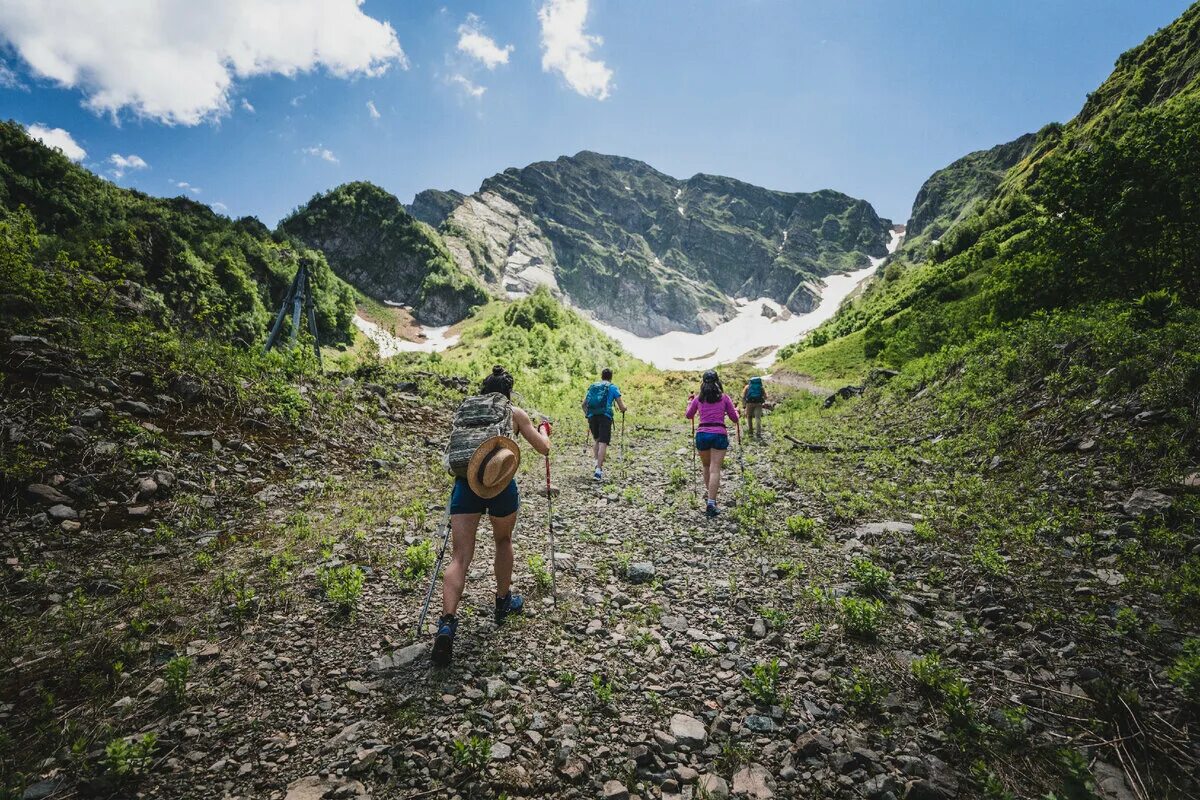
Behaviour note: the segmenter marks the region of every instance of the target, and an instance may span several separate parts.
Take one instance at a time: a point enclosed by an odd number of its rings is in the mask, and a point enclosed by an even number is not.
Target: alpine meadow
[[[1200,796],[1200,2],[1013,4],[1011,25],[982,4],[918,3],[936,47],[892,41],[915,29],[888,3],[625,4],[604,0],[423,4],[377,0],[213,1],[0,3],[0,343],[0,798],[480,799],[1183,800]],[[855,135],[826,134],[851,105],[895,98]],[[896,165],[875,187],[851,163],[883,147]],[[1074,103],[1023,128],[1042,95]],[[886,217],[892,183],[902,186],[907,218]],[[1028,73],[998,74],[990,58],[1027,62]],[[888,77],[871,49],[904,62]],[[707,171],[741,165],[746,180]]]

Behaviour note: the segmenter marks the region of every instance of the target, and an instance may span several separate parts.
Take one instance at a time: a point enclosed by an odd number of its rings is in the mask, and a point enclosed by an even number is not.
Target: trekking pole
[[[444,537],[431,578],[430,583],[418,621],[415,633],[416,639],[421,636],[429,607],[451,535],[450,528],[450,504],[448,500],[442,523]]]
[[[625,421],[626,413],[622,409],[621,436],[621,441],[620,445],[621,451],[620,455],[621,457],[622,471],[623,477],[627,477],[626,460],[625,435]]]
[[[553,529],[552,502],[550,457],[548,451],[545,456],[546,478],[546,490],[548,513],[548,533],[551,559],[550,560],[550,568],[552,580],[552,596],[554,607],[557,608],[556,570],[555,557],[555,543]],[[544,429],[545,435],[549,438],[551,434],[551,425],[544,421],[538,425],[540,431]]]
[[[691,418],[691,440],[689,443],[692,454],[692,466],[694,491],[697,487],[699,475],[696,468],[696,455],[695,432],[696,428],[695,417]],[[694,393],[689,396],[689,404],[694,397]]]
[[[745,471],[743,453],[743,449],[741,433],[741,421],[740,419],[734,424],[736,425],[738,449],[738,460],[740,472],[744,480],[745,475]]]

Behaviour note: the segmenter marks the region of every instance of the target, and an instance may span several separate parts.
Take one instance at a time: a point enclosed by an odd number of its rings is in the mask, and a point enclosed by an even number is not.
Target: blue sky
[[[375,0],[291,0],[282,19],[273,0],[212,0],[202,18],[182,0],[164,0],[154,20],[113,17],[113,5],[79,0],[28,0],[0,10],[0,117],[65,130],[86,155],[81,162],[118,183],[158,195],[189,194],[235,216],[252,213],[271,225],[314,193],[355,178],[375,181],[407,202],[424,187],[474,191],[484,178],[503,169],[588,149],[640,158],[670,175],[725,174],[772,188],[797,191],[833,188],[870,201],[880,213],[902,222],[921,183],[930,173],[971,150],[985,148],[1074,115],[1120,54],[1187,9],[1186,0],[792,0],[701,1],[523,0],[430,3]],[[117,169],[113,154],[145,162]]]

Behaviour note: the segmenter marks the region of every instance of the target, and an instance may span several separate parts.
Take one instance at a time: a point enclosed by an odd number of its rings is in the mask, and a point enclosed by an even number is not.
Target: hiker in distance
[[[757,419],[757,438],[762,439],[763,415],[764,406],[767,396],[764,382],[762,377],[751,377],[743,389],[742,399],[748,426],[748,436],[755,437],[755,422]]]
[[[438,622],[432,656],[434,666],[449,666],[458,624],[457,611],[463,592],[467,573],[473,558],[478,527],[483,513],[489,514],[495,546],[495,624],[500,627],[508,615],[521,613],[524,607],[523,598],[512,593],[510,585],[514,560],[512,540],[519,504],[518,488],[514,477],[520,464],[520,450],[514,437],[518,432],[541,455],[550,453],[550,425],[545,420],[535,428],[528,414],[510,402],[514,379],[502,366],[496,366],[482,382],[479,395],[466,399],[456,413],[445,461],[455,480],[449,508],[453,553],[443,577],[443,613]]]
[[[729,443],[725,421],[727,417],[740,427],[739,416],[734,403],[724,391],[717,373],[713,370],[708,370],[703,375],[699,393],[691,399],[685,417],[690,420],[699,414],[700,422],[695,435],[695,446],[700,455],[704,484],[706,491],[706,515],[711,518],[718,515],[716,500],[720,489],[721,468]]]
[[[589,427],[594,443],[593,449],[595,462],[593,477],[598,481],[603,479],[603,467],[607,450],[610,444],[613,424],[613,402],[624,415],[627,409],[619,389],[612,381],[612,369],[606,368],[601,371],[601,380],[590,385],[581,405],[588,420]]]

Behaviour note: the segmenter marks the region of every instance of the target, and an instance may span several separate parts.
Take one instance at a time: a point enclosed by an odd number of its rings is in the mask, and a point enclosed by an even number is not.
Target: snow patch
[[[844,299],[873,275],[887,257],[871,258],[869,266],[856,271],[828,276],[823,287],[813,287],[821,293],[818,307],[809,313],[782,318],[783,306],[768,298],[734,298],[737,315],[704,334],[676,331],[653,337],[642,337],[591,318],[592,324],[616,340],[632,355],[661,369],[693,371],[707,369],[733,361],[750,351],[765,347],[778,347],[795,341],[833,316]],[[776,349],[754,362],[757,367],[765,368],[774,364]],[[890,255],[899,246],[904,234],[893,232],[887,250]],[[762,315],[762,306],[767,306],[779,314],[774,319]]]
[[[459,339],[458,335],[446,336],[449,326],[423,326],[419,329],[423,340],[415,342],[399,338],[377,324],[356,314],[353,321],[356,327],[378,345],[380,358],[389,358],[403,352],[440,352],[456,344]]]

